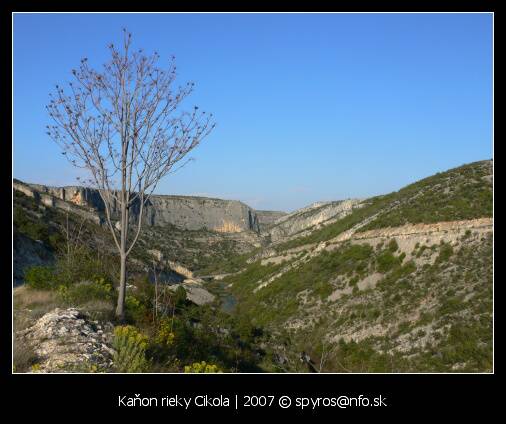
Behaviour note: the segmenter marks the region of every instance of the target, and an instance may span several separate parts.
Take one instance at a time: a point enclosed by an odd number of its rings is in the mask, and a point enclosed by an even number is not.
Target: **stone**
[[[199,306],[211,303],[215,300],[215,296],[207,290],[204,287],[200,279],[187,279],[182,282],[184,283],[170,285],[168,289],[176,291],[179,286],[184,288],[187,295],[187,299]]]
[[[39,359],[36,370],[43,373],[76,372],[88,372],[92,369],[104,372],[112,371],[114,350],[112,348],[113,327],[112,323],[106,323],[107,330],[95,330],[97,322],[92,320],[75,308],[63,309],[57,308],[39,318],[31,327],[16,333],[17,337],[32,346]]]

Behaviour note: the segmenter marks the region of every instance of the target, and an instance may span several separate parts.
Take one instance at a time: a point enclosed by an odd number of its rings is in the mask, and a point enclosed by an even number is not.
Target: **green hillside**
[[[353,213],[338,221],[313,232],[309,236],[297,238],[276,246],[277,250],[282,251],[287,249],[328,240],[349,229],[367,219],[373,220],[358,231],[363,231],[377,228],[394,227],[409,223],[431,223],[488,217],[492,217],[492,161],[480,161],[458,167],[445,172],[439,173],[409,185],[396,192],[367,199],[361,206],[354,209]]]
[[[291,365],[284,365],[284,369],[299,370],[296,359],[298,351],[306,351],[316,358],[326,355],[326,371],[418,372],[465,371],[489,371],[492,367],[492,228],[443,231],[436,236],[380,237],[370,241],[350,240],[316,252],[314,243],[330,240],[354,226],[358,232],[410,224],[465,220],[492,216],[491,160],[462,166],[419,181],[391,194],[370,199],[343,219],[313,232],[308,236],[293,239],[275,246],[278,257],[277,264],[258,261],[246,265],[240,273],[226,277],[224,282],[237,299],[235,315],[247,319],[254,325],[268,329],[274,336],[270,345],[275,358],[281,351]],[[290,255],[288,250],[300,246],[307,247]],[[289,340],[281,345],[279,340]]]

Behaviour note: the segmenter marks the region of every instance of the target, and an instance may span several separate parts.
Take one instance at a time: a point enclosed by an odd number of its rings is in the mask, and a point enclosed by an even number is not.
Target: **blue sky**
[[[197,87],[191,101],[215,115],[218,127],[191,155],[196,161],[160,182],[157,193],[199,195],[242,200],[254,208],[290,211],[317,201],[370,196],[394,191],[413,181],[462,164],[492,157],[492,14],[17,14],[14,18],[14,177],[25,181],[54,185],[75,184],[78,173],[61,155],[58,147],[45,134],[44,128],[49,122],[45,108],[54,84],[72,81],[70,72],[85,55],[92,65],[100,66],[107,58],[107,43],[120,41],[122,27],[127,27],[132,34],[134,46],[150,51],[157,50],[163,59],[175,54],[180,82],[195,81]]]

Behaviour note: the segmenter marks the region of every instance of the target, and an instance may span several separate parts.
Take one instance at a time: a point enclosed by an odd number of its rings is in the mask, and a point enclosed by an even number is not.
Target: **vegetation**
[[[492,165],[488,161],[469,164],[442,173],[438,173],[408,186],[393,194],[391,199],[400,203],[399,207],[394,208],[380,216],[360,230],[363,231],[378,228],[399,226],[408,223],[414,224],[419,223],[432,223],[446,221],[464,220],[492,216],[493,197],[491,180],[486,178],[492,175]]]
[[[199,363],[194,363],[190,365],[184,367],[184,372],[187,373],[217,373],[222,372],[219,368],[219,367],[213,364],[208,364],[204,361],[203,361]]]
[[[133,275],[129,282],[133,287],[126,300],[126,315],[127,325],[122,324],[115,328],[114,347],[118,352],[114,360],[117,372],[184,372],[186,366],[190,366],[193,373],[197,370],[192,364],[207,362],[207,372],[239,372],[243,371],[256,372],[262,371],[259,365],[264,355],[259,346],[264,336],[263,330],[252,326],[246,320],[237,320],[220,310],[218,305],[198,306],[188,301],[183,287],[171,292],[166,286],[159,287],[158,300],[155,300],[155,287],[145,276]],[[89,279],[81,279],[79,273],[83,268],[71,268],[62,280],[58,272],[60,261],[65,262],[65,257],[58,257],[55,267],[37,267],[29,270],[28,275],[34,275],[34,284],[26,285],[15,300],[19,311],[24,311],[26,307],[36,308],[38,317],[52,308],[75,306],[84,311],[93,314],[96,318],[116,322],[113,313],[117,293],[106,274],[96,275]],[[30,363],[29,355],[22,354],[22,345],[16,342],[19,349],[15,363],[18,370],[26,369]]]
[[[25,342],[21,340],[17,340],[13,347],[13,372],[21,373],[30,371],[38,359],[36,354],[31,346]]]
[[[60,285],[57,290],[58,294],[65,303],[71,306],[78,306],[94,300],[100,300],[108,302],[114,300],[114,294],[112,285],[106,281],[103,277],[97,277],[92,281],[82,281],[82,282],[70,285]]]
[[[26,271],[25,276],[25,282],[30,288],[35,289],[47,289],[51,288],[55,286],[55,275],[52,267],[44,266],[33,266]]]
[[[53,249],[57,249],[63,241],[63,236],[56,225],[48,225],[48,223],[53,222],[57,220],[58,214],[53,210],[37,203],[33,198],[27,196],[19,191],[15,190],[13,194],[14,199],[13,218],[14,242],[17,243],[17,234],[20,233],[34,240],[38,240]]]
[[[244,317],[276,334],[268,345],[267,354],[275,358],[281,349],[286,360],[281,370],[302,371],[296,361],[296,351],[309,352],[312,358],[323,358],[323,370],[343,372],[445,372],[490,370],[492,358],[492,294],[491,235],[456,247],[444,242],[429,246],[418,244],[411,258],[401,251],[396,240],[392,239],[374,249],[366,244],[345,244],[333,251],[323,251],[318,255],[285,272],[264,287],[256,290],[266,275],[272,277],[275,272],[256,263],[241,274],[227,278],[238,299],[235,315]],[[376,324],[389,329],[385,337],[373,336],[328,345],[325,340],[332,334],[357,334]],[[374,275],[379,275],[375,288],[359,287],[358,283]],[[280,343],[282,330],[292,328],[289,332],[289,349]],[[329,294],[339,293],[331,302]],[[276,370],[276,366],[266,365],[269,370]],[[416,311],[420,319],[411,318]]]
[[[488,161],[466,165],[423,179],[400,190],[383,196],[379,196],[368,199],[359,207],[355,207],[351,214],[304,237],[299,237],[276,246],[278,252],[308,244],[329,240],[365,220],[371,220],[371,222],[361,227],[357,231],[399,226],[409,223],[431,223],[488,217],[492,217],[492,183],[488,178],[492,173],[492,164]]]
[[[64,235],[55,246],[56,259],[50,266],[36,266],[26,270],[24,287],[15,294],[15,328],[24,328],[32,320],[55,307],[77,306],[100,320],[111,321],[117,325],[115,341],[121,352],[115,359],[117,370],[124,372],[307,372],[307,366],[299,360],[302,351],[308,354],[320,372],[488,372],[492,370],[492,235],[488,232],[468,230],[447,238],[428,235],[411,240],[404,237],[356,240],[328,245],[321,250],[305,249],[285,261],[253,259],[263,251],[210,231],[189,232],[151,227],[144,232],[133,257],[140,263],[128,277],[129,293],[126,299],[125,322],[115,321],[114,314],[118,283],[111,254],[99,228],[84,225],[79,240],[66,237],[67,217],[56,211],[46,225],[48,236]],[[483,191],[489,184],[487,163],[476,163],[440,174],[388,195],[370,199],[346,217],[311,234],[276,246],[281,255],[289,248],[328,240],[355,226],[357,230],[380,228],[388,223],[382,217],[390,213],[394,224],[486,216],[489,212]],[[165,257],[179,260],[179,251],[189,267],[200,275],[230,274],[223,279],[210,282],[205,286],[219,296],[214,304],[198,306],[189,301],[183,288],[173,292],[161,283],[157,288],[148,280],[146,264],[152,266],[152,257],[145,252],[150,249],[160,249]],[[36,222],[36,213],[45,213],[28,198],[19,195],[17,205],[23,204],[18,215],[27,217],[27,221],[14,221],[18,232],[30,237],[37,233],[25,222]],[[28,370],[37,365],[33,350],[15,342],[15,370]],[[434,199],[441,195],[450,206],[463,199],[467,206],[461,211],[434,212],[443,207]],[[233,298],[236,307],[225,313],[219,299]],[[70,232],[81,226],[79,217],[68,215]],[[411,213],[411,207],[419,211],[418,215]],[[468,201],[463,191],[470,190]]]
[[[115,328],[114,333],[114,339],[113,346],[115,350],[114,363],[118,372],[135,373],[147,371],[148,367],[148,362],[146,358],[146,350],[148,343],[147,337],[141,333],[133,326],[120,326]]]

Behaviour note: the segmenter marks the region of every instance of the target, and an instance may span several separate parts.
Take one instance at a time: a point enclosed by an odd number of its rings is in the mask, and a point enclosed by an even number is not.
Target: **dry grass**
[[[55,292],[46,290],[41,290],[31,289],[26,286],[17,287],[14,291],[14,308],[31,308],[48,304],[52,305],[58,303],[57,297]]]
[[[25,286],[21,286],[14,289],[13,298],[14,307],[13,310],[13,317],[14,331],[18,331],[26,328],[32,325],[34,321],[41,317],[46,313],[58,307],[63,307],[62,302],[58,298],[56,293],[51,291],[39,290],[31,289]]]
[[[15,338],[14,342],[13,361],[13,372],[19,372],[21,373],[30,371],[32,365],[36,363],[38,358],[35,352],[31,346],[23,340],[19,338]]]
[[[89,314],[93,319],[101,321],[112,321],[114,318],[114,314],[115,310],[114,306],[110,301],[100,300],[97,299],[89,301],[82,305],[80,305],[79,309]]]

